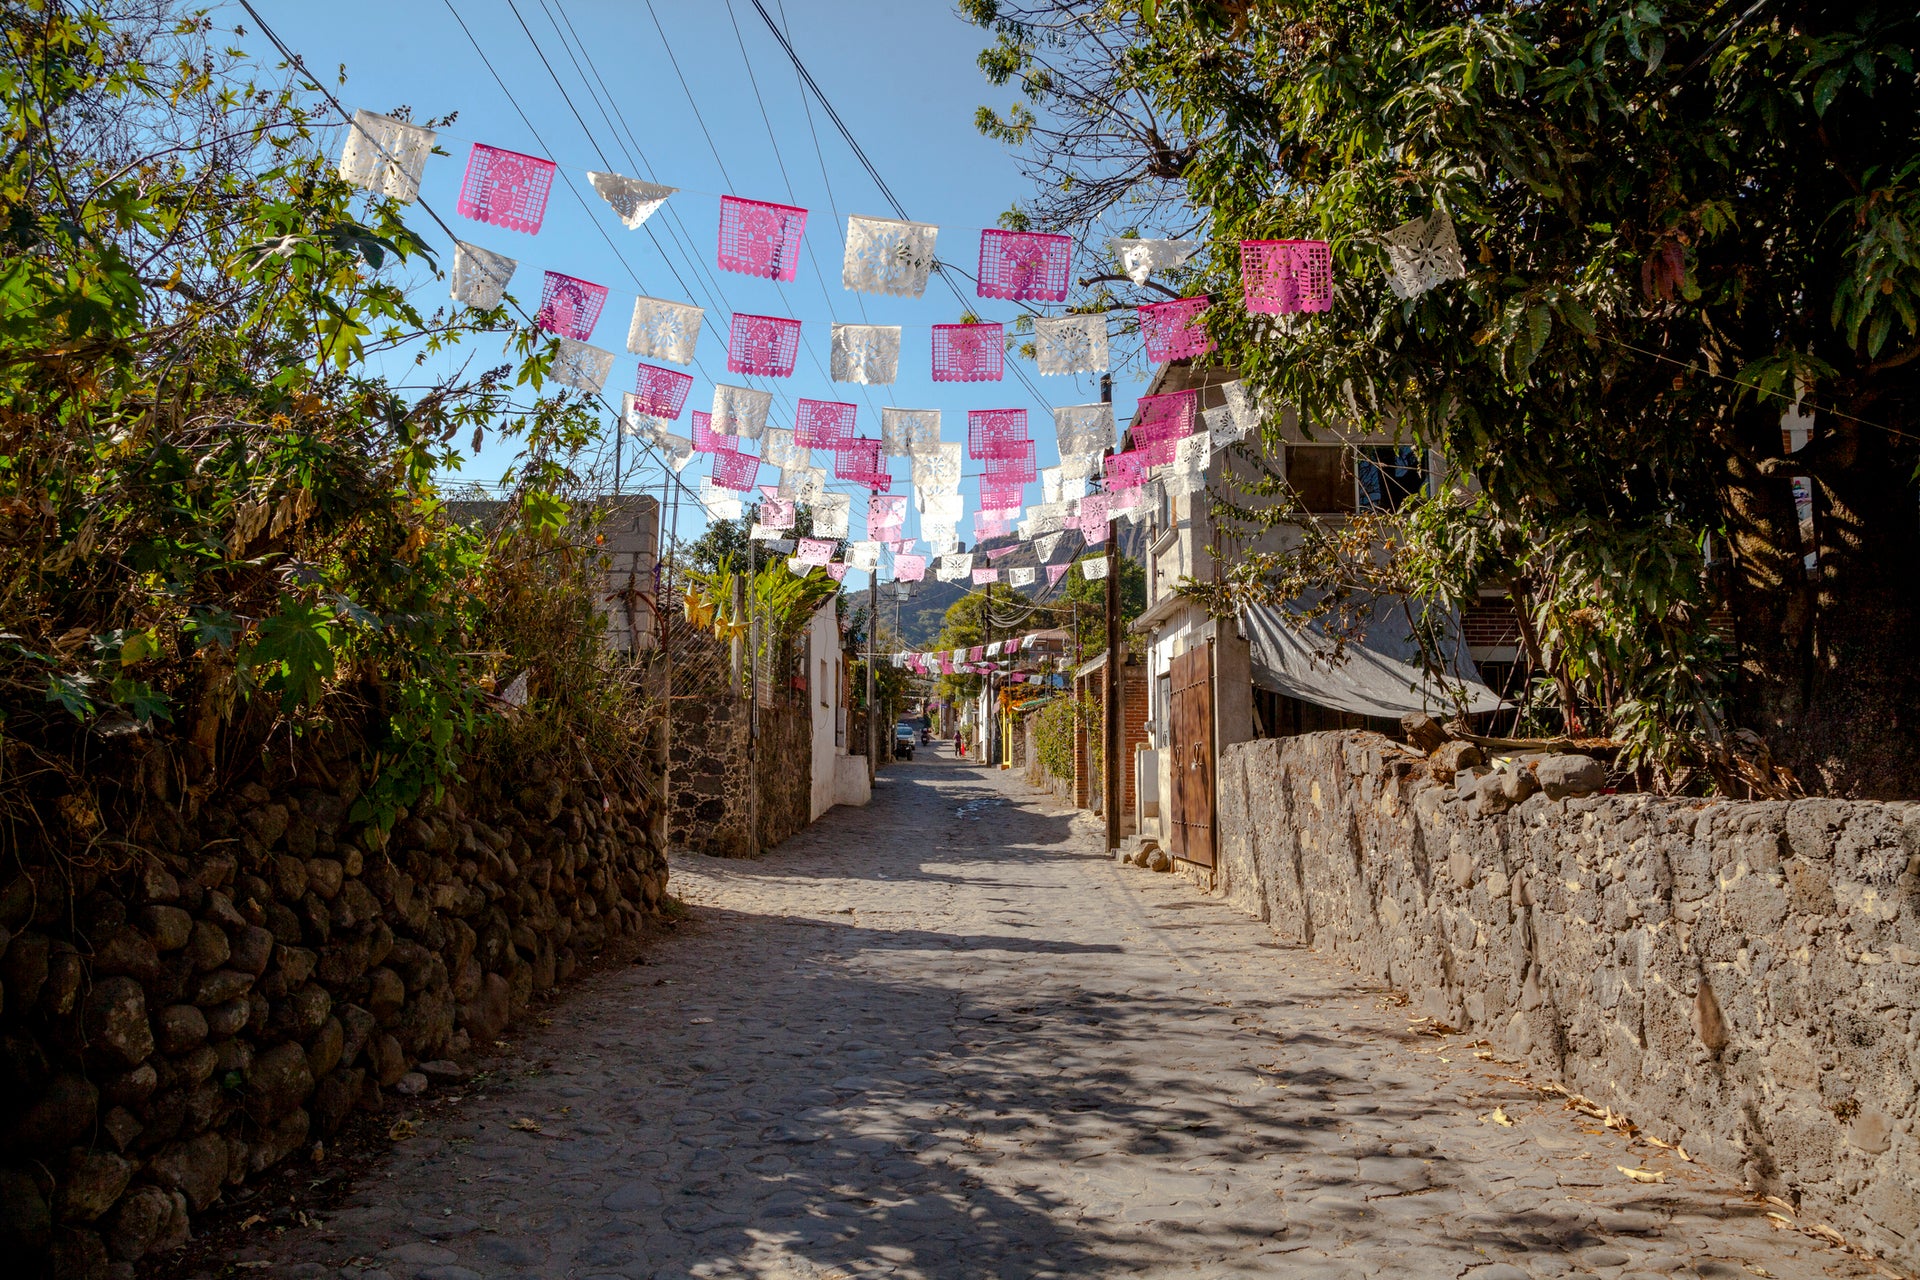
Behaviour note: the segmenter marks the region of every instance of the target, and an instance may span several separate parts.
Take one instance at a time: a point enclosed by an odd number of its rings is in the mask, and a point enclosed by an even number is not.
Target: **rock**
[[[288,811],[282,804],[264,804],[243,815],[242,821],[258,841],[262,848],[272,849],[285,834],[290,818]],[[284,858],[275,861],[298,861]],[[299,896],[297,890],[289,896]]]
[[[18,1121],[13,1136],[14,1144],[24,1153],[45,1157],[69,1146],[83,1137],[93,1126],[98,1110],[99,1092],[95,1085],[78,1075],[62,1074],[54,1077],[40,1096]]]
[[[150,1056],[154,1048],[153,1034],[146,1015],[144,991],[134,979],[121,976],[107,978],[97,983],[86,999],[82,1017],[82,1030],[88,1047],[103,1052],[126,1066],[137,1066]]]
[[[1442,783],[1452,783],[1460,771],[1484,763],[1484,756],[1479,747],[1473,743],[1461,740],[1448,740],[1430,758],[1430,768],[1435,779]]]
[[[1531,769],[1520,763],[1514,762],[1500,770],[1497,776],[1500,781],[1501,792],[1510,805],[1517,804],[1528,798],[1540,789],[1540,784]]]
[[[155,947],[163,953],[178,950],[185,946],[190,936],[193,920],[187,912],[179,907],[154,904],[146,907],[142,913],[143,924]]]
[[[306,865],[309,888],[323,899],[331,900],[340,892],[344,879],[344,869],[341,863],[329,858],[315,858],[308,861]]]
[[[149,1171],[161,1185],[184,1193],[191,1209],[197,1211],[206,1208],[219,1194],[228,1172],[228,1154],[226,1140],[218,1133],[208,1132],[188,1141],[172,1144],[155,1155],[149,1165]]]
[[[9,1167],[0,1169],[0,1249],[16,1259],[23,1255],[43,1254],[51,1244],[53,1224],[51,1212],[42,1190],[41,1179],[27,1169]]]
[[[1164,850],[1155,848],[1149,856],[1149,868],[1156,872],[1171,872],[1173,868],[1173,858]]]
[[[1560,754],[1547,757],[1538,763],[1535,772],[1538,781],[1548,798],[1556,800],[1593,794],[1604,788],[1607,780],[1607,769],[1597,760],[1584,755]]]
[[[339,1008],[336,1012],[344,1031],[344,1035],[339,1062],[351,1067],[378,1026],[377,1020],[366,1010],[356,1005],[349,1004]]]
[[[393,1085],[395,1092],[403,1096],[418,1096],[427,1090],[429,1082],[427,1076],[416,1071],[406,1073]]]
[[[282,855],[272,859],[272,877],[275,889],[280,898],[290,902],[300,899],[306,894],[308,887],[306,863],[302,860],[289,855]],[[263,844],[271,844],[263,840]]]
[[[143,897],[152,903],[172,903],[180,897],[181,890],[179,882],[174,875],[158,862],[150,861],[143,866],[139,879],[140,890]]]
[[[172,1197],[160,1187],[149,1184],[138,1187],[127,1193],[112,1216],[105,1237],[109,1251],[117,1259],[130,1262],[143,1257],[166,1230],[173,1211]]]
[[[258,1124],[269,1125],[298,1107],[313,1091],[314,1081],[305,1051],[299,1044],[289,1042],[277,1045],[258,1056],[247,1082],[246,1111]]]
[[[90,1222],[99,1218],[111,1208],[124,1191],[137,1167],[134,1163],[107,1152],[75,1149],[70,1154],[60,1181],[55,1204],[57,1216],[62,1221]]]
[[[209,1033],[209,1019],[197,1007],[190,1005],[174,1005],[161,1010],[154,1023],[156,1043],[163,1053],[180,1054],[191,1050],[205,1043]]]
[[[364,1090],[366,1075],[364,1070],[353,1068],[334,1072],[321,1080],[314,1097],[312,1107],[312,1122],[323,1135],[331,1135],[358,1104]]]
[[[102,1090],[102,1100],[110,1106],[136,1107],[145,1102],[157,1088],[158,1079],[157,1072],[150,1061],[107,1081]]]
[[[236,931],[248,928],[249,922],[235,907],[232,901],[226,894],[218,892],[208,892],[205,908],[206,918],[226,929]]]
[[[370,988],[367,1007],[382,1025],[389,1024],[399,1012],[405,1001],[406,987],[400,976],[391,969],[381,968],[372,972],[370,979]]]
[[[1849,1127],[1847,1139],[1854,1147],[1867,1154],[1878,1155],[1886,1152],[1891,1147],[1897,1128],[1894,1121],[1884,1111],[1868,1108],[1861,1111]]]
[[[1702,973],[1693,1006],[1693,1020],[1696,1033],[1710,1053],[1717,1055],[1730,1043],[1730,1031],[1709,980]]]
[[[112,1264],[103,1239],[97,1232],[78,1227],[64,1226],[55,1229],[50,1262],[51,1280],[111,1280]]]
[[[272,932],[262,927],[247,925],[235,933],[228,962],[231,968],[257,976],[263,973],[271,957],[275,941]]]
[[[1408,743],[1424,755],[1432,755],[1448,742],[1448,735],[1438,722],[1425,713],[1410,713],[1400,717],[1399,723]]]
[[[471,1078],[472,1071],[463,1064],[447,1059],[439,1059],[420,1063],[418,1069],[433,1085],[444,1086],[464,1083]]]
[[[211,1007],[204,1011],[209,1037],[218,1040],[225,1039],[236,1035],[246,1027],[250,1019],[251,1007],[249,1000],[243,996]]]
[[[1480,780],[1491,775],[1491,771],[1483,766],[1468,766],[1462,765],[1455,776],[1455,798],[1465,801],[1477,801]]]
[[[398,1039],[387,1033],[375,1034],[368,1044],[369,1060],[376,1080],[383,1087],[394,1086],[407,1072],[407,1060]]]
[[[250,1148],[248,1154],[248,1172],[257,1174],[286,1158],[304,1144],[311,1130],[311,1120],[307,1111],[297,1108],[260,1135]]]
[[[196,986],[193,1003],[202,1007],[223,1004],[246,995],[252,988],[254,981],[253,975],[234,969],[220,969],[205,975]]]
[[[473,1001],[462,1007],[460,1015],[462,1024],[476,1043],[485,1044],[497,1039],[509,1021],[511,992],[506,980],[498,973],[488,973],[483,980],[480,995]]]
[[[52,940],[42,934],[28,932],[15,936],[0,960],[0,987],[4,988],[4,1007],[22,1012],[34,1005],[46,980]]]
[[[115,1105],[101,1120],[101,1131],[113,1144],[117,1150],[126,1151],[143,1131],[143,1127],[135,1116],[125,1107]]]
[[[344,1043],[344,1028],[338,1018],[329,1017],[307,1045],[307,1051],[310,1069],[316,1080],[323,1078],[339,1064]]]
[[[128,975],[147,983],[156,982],[162,969],[156,943],[143,931],[126,923],[106,929],[95,941],[93,968],[96,975]]]
[[[71,945],[63,942],[54,944],[48,960],[47,979],[41,989],[38,1004],[41,1014],[51,1020],[63,1020],[74,1011],[86,976],[86,962]]]
[[[222,927],[205,920],[194,921],[190,939],[186,950],[197,972],[205,972],[219,968],[226,963],[231,953],[230,942]]]
[[[278,1036],[304,1041],[315,1035],[325,1023],[331,1011],[331,998],[321,984],[308,984],[276,1003],[268,1024],[270,1032]]]

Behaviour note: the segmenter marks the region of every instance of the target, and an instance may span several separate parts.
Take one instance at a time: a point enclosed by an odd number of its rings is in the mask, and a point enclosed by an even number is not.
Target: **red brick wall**
[[[1511,602],[1502,601],[1481,601],[1468,605],[1462,612],[1462,626],[1465,640],[1469,648],[1493,647],[1518,645],[1520,641],[1518,622]]]
[[[1134,822],[1136,782],[1132,766],[1135,747],[1147,742],[1148,680],[1145,665],[1125,662],[1122,667],[1122,747],[1120,761],[1122,786],[1121,809],[1123,831],[1132,829]],[[1085,776],[1090,740],[1104,743],[1104,730],[1100,709],[1105,707],[1105,667],[1075,681],[1076,694],[1092,701],[1095,710],[1087,723],[1076,725],[1074,795],[1075,807],[1099,810],[1103,801],[1102,780]]]

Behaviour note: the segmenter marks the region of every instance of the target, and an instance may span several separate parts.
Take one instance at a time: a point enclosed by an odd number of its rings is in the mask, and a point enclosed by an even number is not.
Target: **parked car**
[[[913,725],[902,722],[896,725],[893,746],[893,754],[895,758],[909,760],[913,759],[917,734]]]

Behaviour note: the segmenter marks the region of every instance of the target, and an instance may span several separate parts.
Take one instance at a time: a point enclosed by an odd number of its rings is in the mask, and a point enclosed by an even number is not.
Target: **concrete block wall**
[[[1377,734],[1349,731],[1243,743],[1224,751],[1219,770],[1219,863],[1213,891],[1268,922],[1280,939],[1313,946],[1411,994],[1420,1011],[1492,1041],[1752,1188],[1796,1202],[1806,1214],[1912,1268],[1920,1260],[1920,805],[1816,800],[1771,803],[1605,796],[1555,801],[1540,794],[1491,817],[1429,774],[1427,760]]]

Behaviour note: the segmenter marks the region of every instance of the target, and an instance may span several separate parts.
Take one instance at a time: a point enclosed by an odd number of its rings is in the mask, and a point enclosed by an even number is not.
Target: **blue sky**
[[[1043,466],[1053,463],[1051,407],[1098,400],[1097,378],[1040,377],[1025,365],[1039,401],[1011,371],[1004,383],[936,384],[928,377],[930,325],[958,320],[963,306],[937,279],[919,300],[850,293],[839,284],[845,218],[849,213],[889,216],[891,210],[816,102],[804,101],[796,72],[748,0],[452,0],[513,98],[503,92],[444,0],[254,0],[274,29],[319,75],[345,64],[344,105],[384,112],[408,104],[417,118],[460,113],[439,139],[449,156],[429,163],[422,193],[465,239],[520,259],[512,292],[536,300],[542,270],[556,270],[609,286],[612,292],[592,340],[618,354],[607,398],[631,387],[637,358],[625,353],[625,333],[635,294],[690,300],[708,309],[688,409],[707,407],[714,379],[774,389],[774,425],[789,426],[798,397],[855,401],[862,435],[878,436],[881,405],[942,409],[945,439],[962,440],[969,408],[1026,407]],[[973,269],[979,233],[1028,190],[1011,156],[972,126],[979,104],[1008,105],[1009,91],[986,84],[974,61],[988,36],[933,0],[762,0],[913,219],[940,225],[940,257]],[[453,212],[469,146],[474,140],[544,156],[562,167],[537,237],[461,219]],[[810,210],[798,280],[782,284],[721,271],[714,265],[719,193],[802,205]],[[803,351],[792,379],[756,380],[725,372],[727,317],[734,311],[801,318]],[[901,380],[893,387],[859,387],[827,380],[830,322],[903,325]],[[645,230],[625,229],[587,183],[588,170],[607,168],[683,188]],[[971,282],[955,278],[968,304],[985,319],[1013,324],[1017,304],[973,298]],[[491,449],[467,466],[464,477],[496,481],[507,456]],[[703,523],[696,504],[682,503],[677,533],[694,537]],[[1116,376],[1115,405],[1124,415],[1142,386]],[[657,465],[630,470],[629,484],[661,485]],[[423,278],[420,300],[438,305],[446,285]],[[905,460],[894,459],[895,492],[907,492]],[[689,483],[707,467],[701,456],[682,475]],[[970,517],[976,489],[964,484]],[[424,217],[419,229],[444,238]]]

